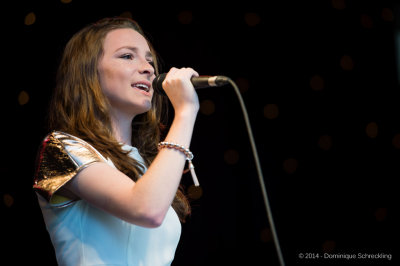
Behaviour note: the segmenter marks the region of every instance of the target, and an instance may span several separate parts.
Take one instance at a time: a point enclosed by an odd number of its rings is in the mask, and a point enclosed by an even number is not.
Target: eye
[[[133,55],[131,54],[125,54],[121,56],[120,57],[120,58],[125,59],[133,60],[131,59],[133,59]]]

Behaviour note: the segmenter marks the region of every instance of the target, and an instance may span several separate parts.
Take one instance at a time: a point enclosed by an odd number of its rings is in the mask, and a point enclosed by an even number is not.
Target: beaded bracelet
[[[170,148],[178,150],[184,153],[188,162],[190,173],[191,171],[192,178],[195,185],[195,186],[199,186],[199,182],[195,172],[194,170],[194,166],[192,162],[192,160],[194,157],[193,153],[187,148],[186,148],[183,146],[175,143],[169,142],[161,142],[158,144],[158,148],[159,150],[163,148]]]

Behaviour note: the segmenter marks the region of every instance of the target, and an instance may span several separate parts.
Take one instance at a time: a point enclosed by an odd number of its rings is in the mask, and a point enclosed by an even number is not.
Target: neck
[[[115,112],[111,114],[111,120],[114,137],[120,142],[125,144],[132,145],[131,141],[132,133],[132,121],[134,117],[130,116],[120,113],[115,113]]]

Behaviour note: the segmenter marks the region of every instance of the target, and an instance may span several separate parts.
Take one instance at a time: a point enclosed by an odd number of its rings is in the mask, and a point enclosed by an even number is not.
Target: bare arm
[[[160,151],[146,172],[136,183],[121,172],[109,166],[105,163],[96,163],[83,170],[65,186],[68,190],[97,207],[131,223],[147,227],[156,227],[161,224],[171,204],[179,185],[186,158],[184,154],[178,150],[165,148]],[[166,138],[167,141],[174,142],[189,147],[195,121],[199,106],[198,99],[190,80],[193,75],[197,76],[196,72],[191,69],[171,69],[164,82],[163,86],[175,110],[175,116]]]

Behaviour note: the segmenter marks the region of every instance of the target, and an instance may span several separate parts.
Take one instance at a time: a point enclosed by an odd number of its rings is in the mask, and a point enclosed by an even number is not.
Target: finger
[[[200,76],[199,75],[194,69],[189,67],[184,67],[186,68],[182,68],[182,70],[185,74],[185,76],[189,78],[194,77]]]

